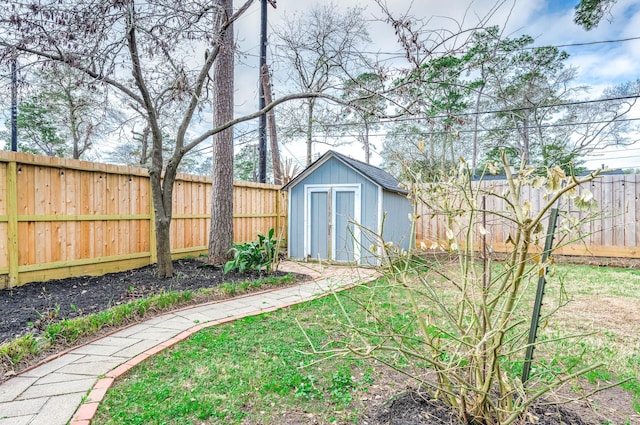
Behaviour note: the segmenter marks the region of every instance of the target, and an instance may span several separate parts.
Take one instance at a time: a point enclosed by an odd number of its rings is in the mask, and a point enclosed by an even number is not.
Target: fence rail
[[[155,238],[150,184],[147,169],[119,166],[1,151],[0,156],[0,288],[48,279],[90,274],[101,274],[134,268],[154,263]],[[197,255],[206,251],[208,242],[211,204],[211,180],[203,177],[179,174],[175,184],[173,203],[173,219],[171,227],[171,249],[174,256]],[[257,233],[265,233],[271,228],[275,228],[281,238],[286,239],[286,195],[279,190],[279,186],[253,183],[234,182],[234,232],[236,243],[255,239]]]
[[[612,175],[604,174],[588,184],[587,188],[592,192],[600,212],[596,218],[588,221],[581,226],[580,231],[584,238],[580,243],[567,244],[554,252],[558,254],[583,256],[640,258],[640,175],[634,174]],[[418,212],[421,216],[416,225],[416,239],[419,246],[422,241],[429,248],[435,242],[446,240],[446,216],[434,214],[424,205],[419,205]],[[491,217],[487,227],[488,233],[486,237],[487,244],[496,252],[505,252],[509,231],[509,227],[505,220],[490,220],[496,216],[490,212],[502,212],[507,210],[505,203],[497,197],[486,196],[486,204],[487,216]],[[524,188],[522,197],[531,203],[532,214],[539,211],[544,202],[542,192]],[[497,194],[507,190],[507,181],[492,180],[481,183],[486,189],[493,188]],[[561,205],[572,217],[584,218],[585,214],[572,207],[570,203],[566,202]],[[475,246],[481,245],[479,236]]]

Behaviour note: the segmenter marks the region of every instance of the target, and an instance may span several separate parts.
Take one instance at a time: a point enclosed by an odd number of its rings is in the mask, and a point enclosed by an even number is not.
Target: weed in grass
[[[632,368],[636,368],[640,369],[640,354],[633,354],[627,358],[627,362],[628,366]]]
[[[33,334],[28,334],[0,346],[0,357],[9,359],[13,364],[17,364],[26,358],[28,358],[45,349],[46,347],[45,341],[36,339]]]
[[[601,381],[607,382],[606,381],[614,380],[614,376],[608,371],[602,368],[601,368],[591,371],[584,376],[591,384]]]
[[[627,380],[621,384],[621,387],[630,392],[634,395],[633,402],[633,408],[640,414],[640,379],[630,376],[628,380]]]
[[[307,400],[317,399],[322,396],[322,392],[317,386],[318,382],[317,378],[313,375],[309,374],[302,377],[302,379],[296,390],[295,395],[296,398],[301,398]]]
[[[353,401],[352,391],[356,391],[358,387],[353,376],[351,376],[348,372],[342,371],[338,371],[333,374],[330,385],[328,389],[330,400],[334,403],[345,406],[347,406]]]

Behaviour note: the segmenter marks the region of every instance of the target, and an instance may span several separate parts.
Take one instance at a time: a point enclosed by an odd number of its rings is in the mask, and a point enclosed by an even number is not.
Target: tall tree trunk
[[[233,130],[231,128],[215,134],[213,145],[213,172],[211,220],[209,240],[209,255],[208,259],[210,264],[222,264],[227,260],[229,251],[233,243]],[[234,89],[233,25],[229,25],[221,42],[221,48],[214,64],[214,110],[213,125],[218,126],[233,119]],[[218,0],[224,7],[227,20],[232,14],[233,0]]]
[[[173,274],[173,266],[171,254],[170,231],[172,212],[172,194],[175,175],[168,179],[166,175],[162,179],[162,159],[159,163],[157,156],[161,156],[161,149],[154,149],[152,161],[152,166],[150,170],[150,177],[152,185],[152,194],[154,213],[156,242],[157,272],[159,277],[171,277]]]
[[[172,193],[175,176],[175,169],[168,168],[163,180],[162,176],[163,164],[162,151],[163,137],[158,120],[157,111],[154,106],[149,90],[145,82],[140,60],[137,42],[135,21],[136,17],[134,4],[130,3],[129,8],[130,12],[127,16],[127,42],[133,68],[133,76],[142,96],[152,137],[152,162],[149,171],[155,220],[156,248],[158,277],[171,277],[173,273],[173,267],[170,249],[170,228],[172,213]]]

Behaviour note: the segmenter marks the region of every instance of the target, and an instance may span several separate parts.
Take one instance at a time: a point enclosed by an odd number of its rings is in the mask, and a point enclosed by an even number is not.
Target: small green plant
[[[335,372],[332,376],[331,383],[328,389],[329,395],[332,402],[346,406],[347,406],[353,401],[353,397],[352,393],[356,391],[360,388],[360,384],[355,379],[348,371],[341,371],[343,370]]]
[[[40,327],[44,326],[48,323],[53,321],[59,318],[60,312],[60,304],[56,304],[52,307],[43,312],[37,311],[35,312],[38,317],[38,321],[35,323],[36,327]]]
[[[272,227],[266,235],[258,234],[258,240],[235,245],[229,252],[233,252],[233,259],[227,262],[224,267],[224,272],[227,273],[233,271],[240,273],[251,270],[271,272],[273,267],[277,260],[277,240],[274,236],[275,232]]]
[[[318,387],[318,382],[317,378],[313,375],[309,374],[302,377],[302,379],[300,383],[296,389],[295,396],[297,398],[301,398],[307,400],[317,399],[322,396],[322,392]]]

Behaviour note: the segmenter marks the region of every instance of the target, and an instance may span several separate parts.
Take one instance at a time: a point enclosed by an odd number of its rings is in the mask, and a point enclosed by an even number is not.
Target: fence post
[[[17,164],[14,160],[8,163],[7,174],[7,215],[8,219],[7,232],[8,264],[8,287],[10,288],[19,285],[19,259],[18,216],[17,193]]]
[[[274,229],[274,230],[277,236],[278,235],[282,233],[280,228],[281,226],[281,208],[280,195],[280,191],[281,190],[277,189],[273,191],[275,198],[276,215]]]
[[[276,191],[277,219],[277,227],[280,240],[286,240],[288,245],[288,233],[287,235],[288,227],[288,219],[287,215],[288,204],[284,200],[286,191],[285,193],[281,188]]]

